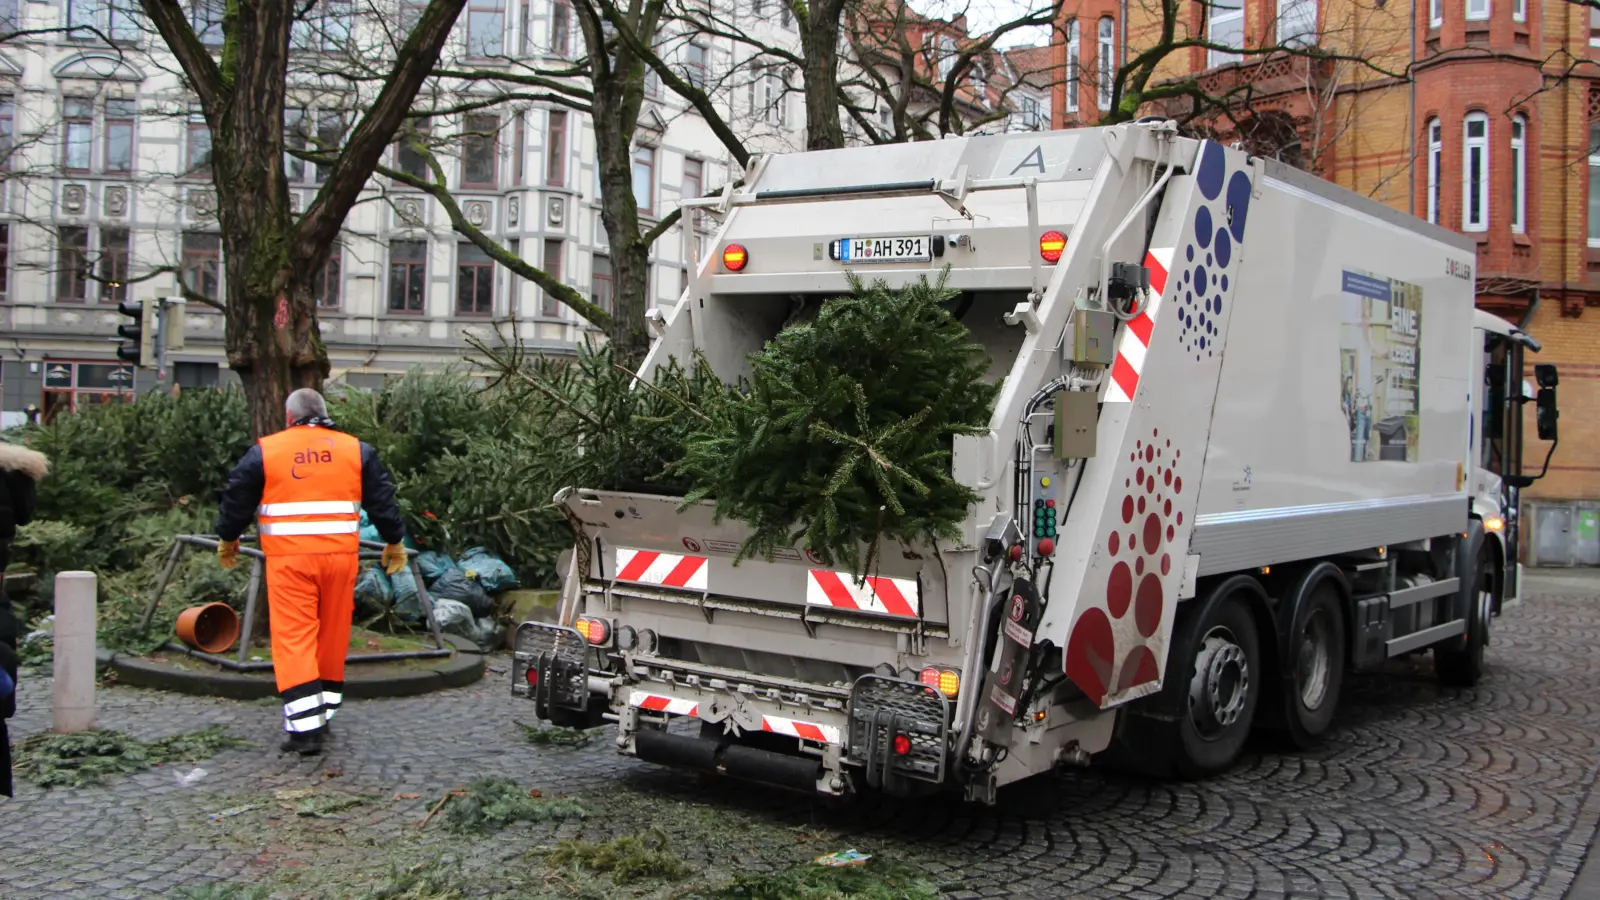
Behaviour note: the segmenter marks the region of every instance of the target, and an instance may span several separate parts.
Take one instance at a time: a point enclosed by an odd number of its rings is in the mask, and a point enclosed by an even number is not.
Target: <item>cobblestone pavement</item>
[[[1566,894],[1596,832],[1600,800],[1594,793],[1600,755],[1600,577],[1540,575],[1527,602],[1498,621],[1490,654],[1491,676],[1475,691],[1441,689],[1425,661],[1351,683],[1332,737],[1315,753],[1254,752],[1226,777],[1199,784],[1143,782],[1092,770],[1039,778],[1008,791],[994,810],[943,799],[912,802],[876,800],[837,810],[779,792],[709,782],[619,757],[605,738],[579,749],[530,744],[512,720],[534,721],[529,704],[508,697],[503,660],[480,686],[420,698],[350,703],[331,752],[315,763],[278,758],[273,707],[112,688],[100,693],[100,724],[149,739],[218,723],[258,744],[200,763],[206,774],[184,787],[190,767],[158,768],[91,788],[44,791],[22,782],[15,801],[0,800],[0,895],[97,897],[230,896],[221,888],[260,882],[284,897],[353,897],[401,867],[438,857],[458,869],[469,896],[570,896],[584,892],[543,872],[535,849],[572,836],[598,839],[655,824],[672,837],[674,849],[703,875],[770,869],[846,846],[898,856],[918,866],[950,897],[1259,897],[1550,898]],[[583,800],[594,812],[583,820],[520,826],[475,840],[415,825],[450,787],[491,774]],[[28,682],[11,734],[19,740],[48,726],[48,684]],[[311,789],[321,798],[358,798],[363,804],[326,818],[299,814],[274,791]]]

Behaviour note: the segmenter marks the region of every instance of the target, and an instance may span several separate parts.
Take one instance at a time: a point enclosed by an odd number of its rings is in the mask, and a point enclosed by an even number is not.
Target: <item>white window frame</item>
[[[1527,18],[1527,0],[1513,0],[1513,8],[1512,15],[1513,21],[1520,22],[1525,22]]]
[[[1427,221],[1433,224],[1439,224],[1441,191],[1442,147],[1442,125],[1439,119],[1434,118],[1427,121],[1427,190],[1426,205]]]
[[[1207,42],[1222,44],[1222,39],[1218,37],[1218,25],[1238,22],[1239,47],[1243,45],[1244,27],[1244,0],[1215,0],[1208,7],[1208,18],[1206,32]],[[1243,57],[1240,53],[1214,49],[1208,49],[1208,67],[1213,68],[1241,61]],[[1234,2],[1234,6],[1223,5]],[[1222,46],[1235,46],[1228,43]]]
[[[1065,75],[1066,83],[1066,111],[1074,113],[1079,111],[1079,94],[1080,90],[1079,73],[1081,56],[1080,47],[1079,21],[1075,18],[1067,23],[1067,71]]]
[[[1511,232],[1520,234],[1526,232],[1527,166],[1527,147],[1528,121],[1525,115],[1517,114],[1512,117],[1511,138],[1511,152],[1513,176],[1512,215]]]
[[[1491,0],[1464,0],[1465,17],[1466,21],[1482,21],[1490,19],[1492,11]]]
[[[1105,16],[1099,19],[1097,30],[1097,107],[1103,111],[1108,111],[1111,106],[1116,68],[1115,49],[1115,23],[1113,17]]]
[[[1589,46],[1596,48],[1600,48],[1600,8],[1590,7],[1589,25],[1590,31]]]
[[[1277,40],[1281,46],[1316,46],[1318,42],[1318,16],[1319,12],[1317,0],[1277,0]]]
[[[1590,148],[1588,159],[1589,194],[1592,196],[1600,183],[1600,124],[1593,124],[1590,129]],[[1600,218],[1591,214],[1588,226],[1588,233],[1587,246],[1600,248]]]
[[[1483,232],[1487,230],[1490,217],[1489,203],[1490,199],[1490,124],[1487,114],[1480,111],[1469,113],[1463,123],[1462,176],[1462,232]],[[1475,196],[1473,187],[1474,153],[1478,154],[1481,168]],[[1483,134],[1478,137],[1469,136],[1474,124],[1482,124]],[[1477,202],[1479,215],[1475,221],[1472,216],[1475,198]]]
[[[1442,26],[1443,20],[1443,0],[1429,0],[1429,22],[1430,28],[1438,28]]]

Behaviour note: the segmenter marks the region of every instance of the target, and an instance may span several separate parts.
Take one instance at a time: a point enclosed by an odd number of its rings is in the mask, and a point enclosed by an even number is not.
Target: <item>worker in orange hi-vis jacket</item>
[[[287,429],[261,439],[235,467],[222,494],[216,526],[219,564],[230,569],[238,564],[239,538],[254,517],[259,519],[260,546],[266,558],[266,577],[275,678],[283,703],[286,738],[280,749],[305,755],[320,753],[331,720],[341,707],[359,561],[359,515],[363,506],[385,542],[381,563],[391,576],[406,566],[404,529],[391,476],[371,446],[337,430],[328,416],[323,396],[311,389],[299,389],[286,398]]]

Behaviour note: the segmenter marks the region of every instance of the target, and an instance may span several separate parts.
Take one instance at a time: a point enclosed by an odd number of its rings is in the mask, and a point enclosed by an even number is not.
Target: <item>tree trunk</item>
[[[839,46],[844,0],[820,0],[812,5],[802,33],[802,50],[804,58],[804,86],[808,150],[838,149],[844,147],[844,134],[841,120],[838,92]]]

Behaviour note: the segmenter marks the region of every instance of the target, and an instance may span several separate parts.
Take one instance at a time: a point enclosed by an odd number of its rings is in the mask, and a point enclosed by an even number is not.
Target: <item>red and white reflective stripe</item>
[[[687,716],[698,716],[698,704],[692,701],[650,694],[639,691],[631,691],[629,698],[629,706],[655,712]]]
[[[762,727],[764,731],[789,736],[820,743],[841,744],[838,726],[822,725],[773,716],[762,716]]]
[[[706,590],[708,585],[707,557],[672,554],[653,551],[618,548],[616,552],[616,580],[669,587]]]
[[[919,591],[916,580],[877,577],[867,577],[864,584],[857,585],[853,576],[829,570],[810,569],[807,589],[807,603],[813,605],[915,618],[919,615]]]
[[[1173,253],[1171,248],[1149,250],[1144,264],[1149,271],[1151,297],[1145,308],[1128,323],[1118,343],[1116,357],[1111,370],[1111,382],[1105,396],[1105,402],[1131,402],[1136,392],[1148,350],[1156,318],[1165,289]]]

